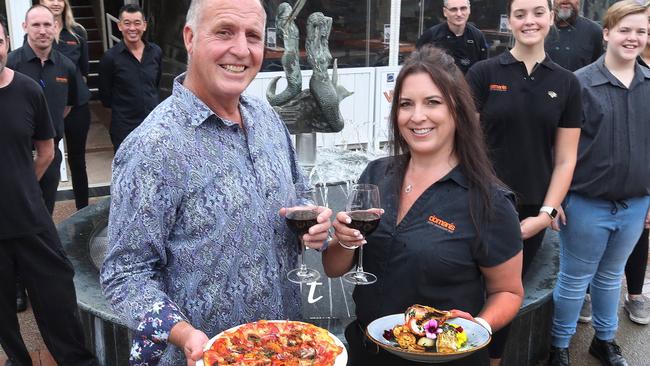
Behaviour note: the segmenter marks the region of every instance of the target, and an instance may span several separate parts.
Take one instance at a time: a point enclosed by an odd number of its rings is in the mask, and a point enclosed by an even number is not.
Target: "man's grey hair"
[[[191,1],[186,17],[186,23],[191,29],[195,30],[198,23],[201,12],[201,8],[206,1],[221,1],[219,0],[191,0]],[[263,8],[263,4],[262,0],[258,0],[260,4]]]
[[[448,1],[450,0],[443,0],[443,5],[445,8],[448,7]],[[468,7],[471,7],[470,0],[466,0],[467,2]]]

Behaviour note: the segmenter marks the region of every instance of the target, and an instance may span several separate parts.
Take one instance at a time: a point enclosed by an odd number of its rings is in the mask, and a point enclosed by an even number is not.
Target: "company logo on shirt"
[[[552,98],[556,98],[557,97],[557,93],[554,91],[548,91],[548,95]]]
[[[495,84],[490,84],[489,87],[490,91],[497,91],[504,92],[508,91],[508,87],[507,85]]]
[[[435,215],[431,215],[428,219],[428,223],[437,227],[450,233],[454,233],[455,231],[456,227],[454,223],[450,223],[440,218]]]
[[[77,42],[73,40],[68,40],[70,41],[66,41],[66,44],[71,45],[75,45],[79,44]]]
[[[61,83],[68,83],[68,78],[66,77],[57,77],[55,78],[56,82]]]

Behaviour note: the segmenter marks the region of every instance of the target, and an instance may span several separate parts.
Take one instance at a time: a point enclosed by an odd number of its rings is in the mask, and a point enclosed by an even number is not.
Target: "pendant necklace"
[[[411,184],[409,184],[405,187],[404,191],[405,193],[409,193],[413,190],[411,189],[413,188]]]

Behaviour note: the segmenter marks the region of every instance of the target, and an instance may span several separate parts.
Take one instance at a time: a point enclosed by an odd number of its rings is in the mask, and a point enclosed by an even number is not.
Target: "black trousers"
[[[117,126],[111,125],[111,128],[109,132],[112,143],[114,147],[114,153],[116,153],[119,148],[121,144],[126,138],[138,125],[132,126],[127,126],[119,125]],[[112,124],[116,124],[116,122],[112,121]]]
[[[84,336],[79,318],[73,281],[74,271],[63,250],[54,225],[50,224],[46,230],[38,234],[12,239],[0,239],[0,315],[0,344],[14,365],[31,366],[32,362],[20,333],[16,309],[15,273],[19,274],[29,293],[35,318],[44,342],[58,365],[75,366],[97,365],[96,359],[84,346]]]
[[[87,103],[82,105],[73,107],[64,122],[68,161],[75,200],[76,208],[80,209],[87,206],[89,193],[85,154],[87,137],[89,129],[91,116],[89,106]]]
[[[532,263],[536,254],[541,246],[545,235],[545,230],[542,230],[541,232],[523,241],[523,259],[522,278],[526,274]],[[493,334],[492,340],[489,346],[489,352],[490,358],[498,359],[502,358],[503,354],[508,338],[510,328],[509,324]],[[533,205],[522,205],[518,207],[519,219],[521,222],[525,218],[538,215],[541,206]]]
[[[649,229],[644,229],[626,264],[625,271],[626,281],[628,289],[628,294],[637,295],[643,294],[642,293],[648,259],[649,241]]]
[[[52,215],[56,199],[56,195],[61,176],[60,173],[60,167],[62,160],[62,154],[58,146],[60,139],[55,139],[55,154],[54,159],[46,170],[39,182],[45,204],[51,216]]]

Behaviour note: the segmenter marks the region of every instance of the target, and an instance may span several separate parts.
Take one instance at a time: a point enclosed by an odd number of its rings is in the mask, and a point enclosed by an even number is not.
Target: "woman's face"
[[[453,150],[455,129],[455,122],[441,92],[427,73],[420,72],[406,76],[403,82],[401,94],[398,105],[397,122],[400,133],[408,145],[412,155],[437,155],[450,156]]]
[[[549,8],[547,0],[514,0],[511,5],[511,11],[508,18],[509,26],[517,43],[527,46],[533,46],[539,44],[543,44],[545,38],[549,32],[550,27],[553,23],[553,13]]]
[[[65,1],[63,0],[40,0],[40,4],[45,6],[49,8],[56,17],[61,16],[65,8]]]
[[[611,29],[603,28],[603,37],[607,44],[607,52],[610,56],[620,61],[633,61],[643,50],[646,46],[648,39],[648,15],[641,13],[637,14],[632,14],[624,17]]]
[[[646,32],[650,35],[650,8],[649,6],[646,12],[647,17],[648,16],[649,23],[648,28],[648,32]],[[650,50],[650,36],[647,38],[646,46],[645,46],[647,50]]]

